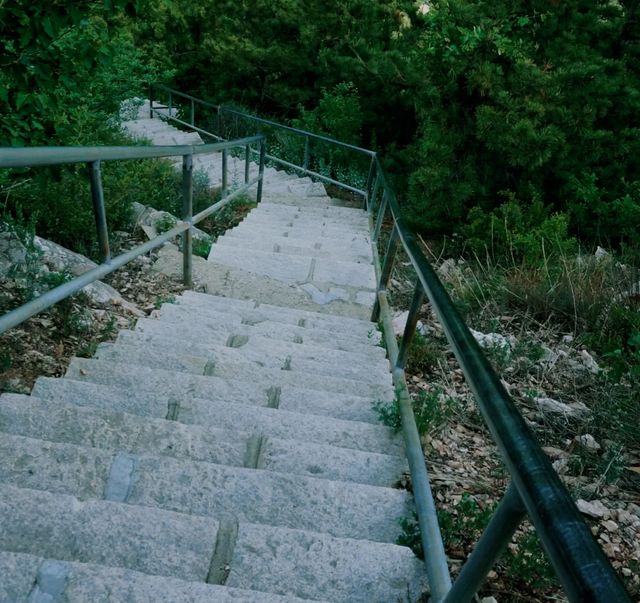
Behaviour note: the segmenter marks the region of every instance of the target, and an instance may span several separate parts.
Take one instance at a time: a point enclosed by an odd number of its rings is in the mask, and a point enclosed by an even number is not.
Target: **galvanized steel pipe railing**
[[[388,210],[390,214],[393,231],[379,286],[379,298],[384,295],[398,243],[402,245],[417,276],[416,291],[400,346],[396,368],[401,368],[408,344],[405,340],[413,335],[423,292],[427,296],[478,404],[483,417],[511,476],[512,482],[492,520],[444,601],[451,603],[470,601],[500,553],[510,539],[526,512],[570,601],[607,603],[631,601],[619,577],[600,548],[565,487],[460,315],[448,294],[411,233],[404,224],[400,207],[377,159],[377,176],[382,182],[383,196],[374,233],[377,237]],[[376,304],[374,315],[379,312],[380,304]]]
[[[26,320],[121,267],[133,259],[162,245],[177,235],[182,234],[183,248],[183,279],[186,287],[192,286],[192,229],[194,225],[248,191],[257,184],[256,201],[260,203],[264,172],[265,138],[259,135],[231,141],[206,145],[189,145],[142,147],[54,147],[0,148],[0,168],[32,167],[79,163],[88,164],[92,199],[100,252],[100,265],[28,302],[0,317],[0,334],[20,324]],[[111,258],[101,173],[101,161],[126,160],[168,157],[183,156],[182,196],[183,206],[182,221],[169,231],[115,258]],[[233,148],[246,148],[259,144],[260,167],[258,176],[230,193],[226,189],[222,200],[212,205],[193,216],[193,155],[216,152],[225,152]]]
[[[617,574],[598,545],[566,489],[461,317],[439,279],[404,223],[398,201],[375,152],[225,107],[218,107],[218,116],[227,114],[254,124],[287,132],[302,137],[304,151],[302,166],[268,155],[268,159],[322,181],[336,184],[363,196],[364,205],[369,211],[373,247],[375,251],[385,220],[389,215],[392,229],[388,247],[381,266],[376,258],[378,289],[372,319],[384,321],[386,341],[403,422],[403,428],[411,470],[427,569],[434,601],[452,603],[470,601],[500,553],[526,514],[530,519],[571,602],[591,601],[600,603],[629,602],[630,598]],[[512,481],[492,520],[456,581],[451,585],[424,461],[404,376],[404,365],[424,295],[428,298],[478,403],[481,412],[511,476]],[[372,157],[364,189],[349,186],[309,170],[311,141],[319,141],[356,154]],[[416,274],[416,288],[405,331],[398,347],[392,330],[386,289],[399,245],[404,249]]]
[[[215,105],[161,84],[150,84],[150,99],[154,99],[154,90],[167,94],[168,103],[154,109],[153,105],[154,101],[150,100],[151,106],[150,112],[152,116],[157,115],[161,118],[190,128],[202,134],[221,140],[226,138],[225,133],[221,124],[225,116],[230,116],[234,118],[233,135],[237,135],[238,124],[241,120],[253,125],[259,132],[265,127],[277,131],[286,132],[300,137],[304,140],[302,165],[278,157],[267,152],[264,158],[269,162],[304,174],[318,181],[333,185],[361,196],[366,200],[375,167],[375,152],[365,148],[338,141],[329,137],[309,132],[252,115],[221,105]],[[326,143],[332,146],[370,158],[370,170],[365,188],[359,188],[313,170],[309,168],[313,141]],[[193,107],[195,103],[217,111],[217,124],[215,133],[196,124],[194,119],[189,123],[173,114],[175,108],[174,96],[191,102],[191,117],[194,113]],[[252,154],[257,155],[257,151],[251,150]]]

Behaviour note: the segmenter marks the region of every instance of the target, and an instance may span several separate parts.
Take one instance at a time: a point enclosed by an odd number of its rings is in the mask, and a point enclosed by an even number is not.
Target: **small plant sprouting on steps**
[[[417,514],[414,510],[410,517],[403,517],[398,520],[402,533],[397,537],[396,544],[410,548],[419,559],[424,559],[424,554]]]
[[[385,425],[397,432],[401,430],[402,424],[399,402],[396,398],[393,401],[379,400],[374,401],[372,406],[374,410],[378,415],[379,420]]]
[[[159,309],[163,304],[168,303],[172,304],[176,302],[176,297],[173,295],[160,295],[155,298],[154,305],[155,309]]]
[[[422,391],[411,401],[417,429],[420,436],[428,433],[434,434],[442,430],[445,425],[451,421],[452,417],[461,411],[461,407],[458,401],[453,398],[444,396],[441,390]],[[399,400],[395,399],[391,401],[377,400],[373,403],[373,408],[376,412],[380,421],[385,425],[399,432],[402,427],[402,423]]]
[[[192,254],[207,259],[209,255],[212,245],[211,239],[196,239],[194,238],[192,242]]]
[[[157,221],[155,225],[157,232],[160,234],[164,233],[170,230],[176,226],[178,220],[174,216],[166,215]]]

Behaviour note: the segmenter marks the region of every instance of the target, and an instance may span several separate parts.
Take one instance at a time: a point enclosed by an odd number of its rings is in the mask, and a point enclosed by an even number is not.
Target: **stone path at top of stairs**
[[[357,210],[338,207],[313,184],[284,177],[265,181],[265,200],[249,217],[215,244],[206,269],[224,273],[207,294],[188,291],[100,348],[92,359],[73,358],[64,379],[38,378],[31,395],[3,394],[0,403],[0,600],[42,603],[101,601],[236,602],[325,601],[349,603],[388,603],[418,601],[426,588],[423,566],[408,548],[394,544],[400,533],[399,519],[413,512],[411,494],[395,487],[406,468],[401,437],[377,422],[372,401],[393,399],[393,389],[378,331],[361,316],[370,311],[374,277],[365,217]],[[157,119],[147,136],[154,141],[183,135]]]

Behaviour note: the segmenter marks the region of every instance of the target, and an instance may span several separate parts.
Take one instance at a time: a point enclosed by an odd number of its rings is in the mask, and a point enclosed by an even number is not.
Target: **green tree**
[[[451,232],[476,205],[486,212],[497,206],[504,195],[513,195],[527,205],[537,198],[546,206],[569,213],[571,229],[586,240],[623,243],[638,232],[640,166],[635,158],[640,150],[637,1],[614,3],[597,0],[572,0],[562,3],[544,1],[491,3],[463,0],[434,0],[422,17],[420,37],[410,54],[419,124],[414,154],[422,158],[421,166],[410,174],[410,208],[413,225],[423,230]],[[629,227],[622,231],[616,227],[622,222]]]
[[[107,69],[113,65],[114,57],[121,56],[127,40],[112,35],[122,23],[123,10],[132,15],[137,3],[133,0],[81,0],[71,3],[61,0],[54,0],[45,3],[31,2],[0,2],[0,100],[4,112],[0,121],[0,145],[48,144],[65,142],[77,135],[80,117],[86,122],[91,111],[96,112],[89,129],[104,121],[105,116],[113,112],[119,100],[112,94],[97,94],[97,90],[104,93]],[[134,48],[130,39],[129,49]]]

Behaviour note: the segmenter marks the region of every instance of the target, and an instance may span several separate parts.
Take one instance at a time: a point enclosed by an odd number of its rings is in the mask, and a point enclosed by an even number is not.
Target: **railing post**
[[[185,287],[192,288],[192,230],[191,226],[193,211],[193,155],[183,155],[182,178],[182,208],[183,220],[191,225],[189,229],[185,230],[182,235],[183,239],[183,280]]]
[[[191,109],[190,122],[192,126],[195,126],[195,102],[192,98],[191,101]]]
[[[407,359],[408,353],[416,328],[418,320],[418,313],[424,301],[424,293],[421,282],[417,280],[412,301],[404,331],[400,346],[396,363],[396,368],[404,369]]]
[[[511,482],[503,498],[469,557],[463,566],[452,587],[442,603],[465,603],[471,600],[486,578],[490,570],[524,518],[526,514],[524,506],[515,486]]]
[[[369,198],[368,206],[368,210],[370,214],[374,211],[380,183],[380,175],[377,173],[374,183],[372,192]]]
[[[377,287],[377,293],[384,291],[387,287],[391,275],[398,246],[398,235],[397,228],[394,226],[389,240],[380,275],[380,280]],[[375,301],[371,319],[372,322],[377,322],[379,317],[380,307],[378,296],[376,294],[376,299]]]
[[[111,259],[109,243],[108,231],[101,174],[100,160],[88,163],[93,209],[96,223],[97,235],[100,253],[100,259],[101,263],[108,263]]]
[[[266,149],[266,141],[263,137],[260,142],[259,174],[259,178],[257,188],[257,192],[256,201],[259,205],[262,199],[263,186],[264,174],[265,161]]]
[[[376,243],[379,237],[387,207],[387,196],[389,193],[385,190],[379,210],[376,223],[374,230],[373,237],[373,241]]]
[[[304,154],[303,161],[303,167],[306,171],[307,170],[309,166],[310,152],[310,139],[308,135],[306,135],[305,138]]]
[[[216,119],[216,127],[218,135],[222,141],[223,139],[224,141],[224,136],[222,132],[221,125],[222,127],[221,106],[219,105],[217,106]]]
[[[168,114],[167,119],[170,120],[172,115],[172,103],[173,105],[172,94],[170,90],[169,92],[168,112]]]
[[[149,85],[149,104],[150,102],[149,109],[149,115],[150,119],[153,119],[153,85],[151,82]]]
[[[245,158],[244,181],[246,185],[249,182],[250,170],[250,145],[246,145],[245,148]]]
[[[366,193],[365,203],[367,203],[369,198],[371,194],[371,190],[376,163],[376,156],[372,155],[371,159],[369,172],[367,178],[366,184],[364,189]]]
[[[228,179],[227,176],[228,154],[227,149],[223,149],[222,154],[222,197],[226,197],[227,192]]]

